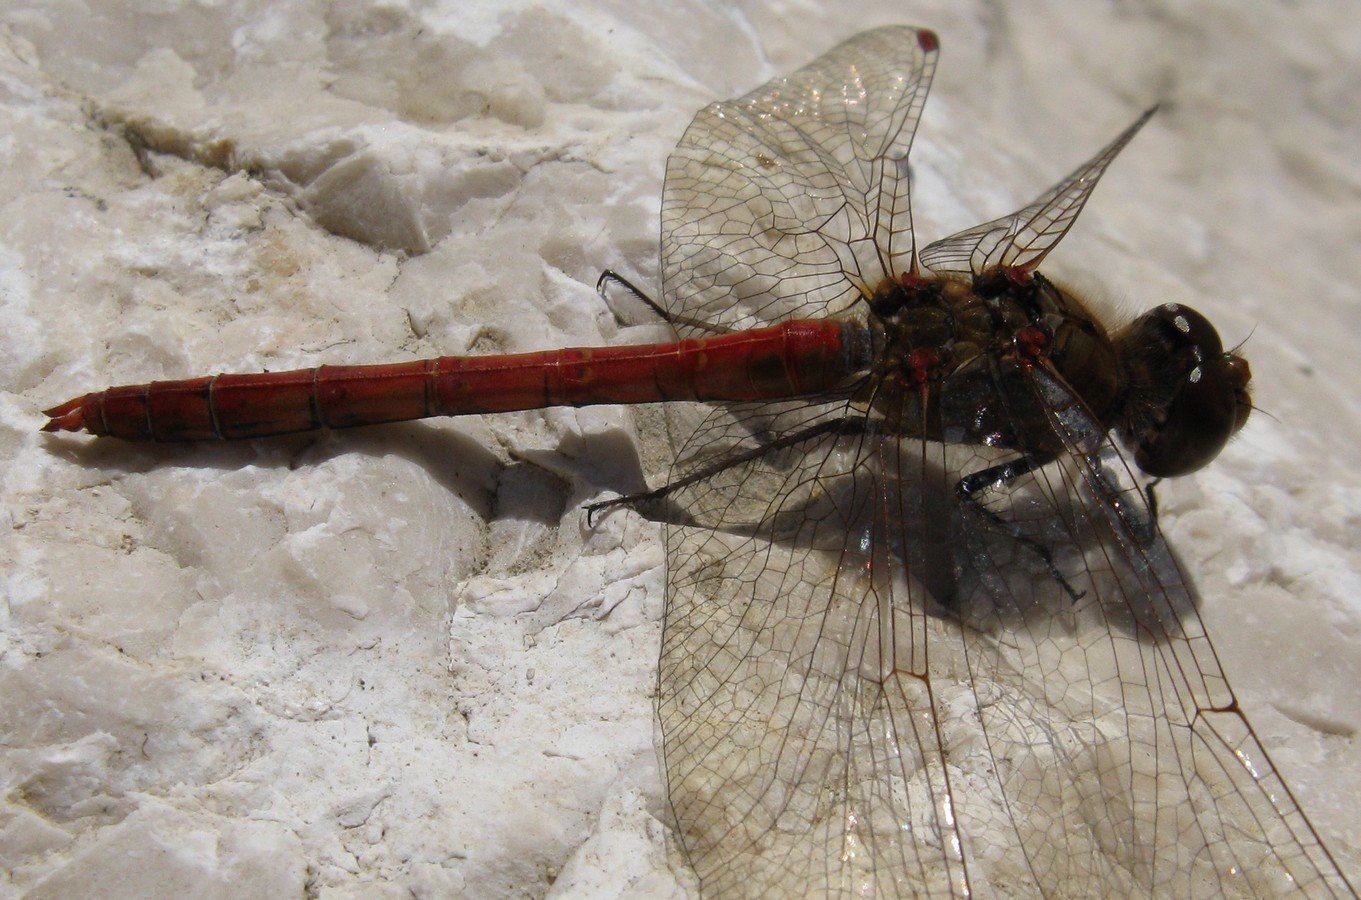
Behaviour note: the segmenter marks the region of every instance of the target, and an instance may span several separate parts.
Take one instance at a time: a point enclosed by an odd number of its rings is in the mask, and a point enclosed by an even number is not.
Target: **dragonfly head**
[[[1251,376],[1247,360],[1224,349],[1216,329],[1201,313],[1183,305],[1169,302],[1141,316],[1114,338],[1122,366],[1128,400],[1119,430],[1122,440],[1133,449],[1136,463],[1148,476],[1171,477],[1190,473],[1212,460],[1247,420],[1252,407],[1248,386]]]

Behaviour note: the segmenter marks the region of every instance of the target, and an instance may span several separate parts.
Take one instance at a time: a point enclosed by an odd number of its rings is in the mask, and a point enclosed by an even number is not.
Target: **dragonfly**
[[[1197,598],[1158,529],[1154,483],[1207,465],[1250,417],[1250,367],[1197,310],[1170,302],[1116,328],[1038,267],[1072,226],[1105,170],[1154,113],[1150,110],[1059,183],[1016,212],[917,247],[911,219],[909,153],[938,58],[939,40],[930,30],[902,25],[860,33],[794,73],[699,111],[667,163],[661,218],[662,302],[608,271],[599,287],[633,292],[678,332],[675,342],[195,378],[118,387],[79,396],[49,410],[45,429],[154,441],[256,438],[302,430],[545,407],[666,402],[675,464],[661,487],[588,506],[591,517],[629,509],[664,523],[668,576],[656,705],[659,747],[677,840],[707,896],[1232,895],[1356,896],[1267,755],[1235,698],[1197,612]]]

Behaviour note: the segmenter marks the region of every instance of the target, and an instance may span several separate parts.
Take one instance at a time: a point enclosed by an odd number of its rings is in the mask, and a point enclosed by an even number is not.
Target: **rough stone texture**
[[[696,109],[799,65],[856,31],[909,16],[900,3],[743,5],[533,2],[144,4],[10,3],[0,13],[0,521],[0,893],[232,896],[651,896],[685,892],[689,879],[668,843],[650,719],[664,575],[657,528],[627,515],[588,531],[578,507],[606,492],[636,488],[666,458],[653,415],[610,408],[546,411],[218,446],[144,447],[37,434],[41,407],[107,384],[233,371],[659,339],[657,325],[623,326],[592,290],[598,270],[610,266],[655,283],[657,208],[665,156]],[[1158,100],[1165,107],[1115,166],[1051,266],[1132,312],[1169,299],[1193,301],[1251,356],[1262,411],[1210,470],[1165,490],[1165,526],[1206,599],[1204,614],[1245,709],[1347,873],[1359,878],[1361,676],[1361,357],[1358,353],[1361,25],[1347,0],[1281,9],[1214,3],[1010,4],[916,3],[910,20],[940,31],[943,59],[917,144],[915,213],[925,239],[1016,207]]]

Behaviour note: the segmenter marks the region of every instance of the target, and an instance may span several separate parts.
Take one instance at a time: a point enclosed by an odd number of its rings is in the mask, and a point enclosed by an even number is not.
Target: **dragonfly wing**
[[[771,81],[743,97],[710,105],[698,113],[669,159],[662,202],[662,256],[664,301],[671,314],[725,328],[750,327],[789,318],[834,314],[855,302],[887,274],[914,268],[907,157],[934,70],[938,46],[933,32],[910,27],[887,27],[857,35],[791,75]]]
[[[715,896],[900,896],[965,894],[967,886],[939,726],[951,697],[935,693],[928,668],[926,629],[949,625],[926,617],[920,587],[894,557],[896,547],[925,541],[926,516],[908,508],[892,482],[920,483],[921,459],[901,455],[899,442],[867,436],[827,435],[738,463],[678,491],[667,531],[669,582],[659,681],[659,720],[665,772],[679,837],[706,893]],[[716,456],[738,457],[759,441],[739,409],[714,410],[682,449],[676,479],[710,465]],[[776,422],[784,435],[847,412],[845,406],[786,404]]]
[[[999,266],[1034,270],[1071,227],[1101,176],[1116,156],[1155,112],[1156,106],[1144,114],[1094,157],[1079,167],[1065,179],[1017,212],[973,227],[929,244],[921,253],[921,263],[936,273],[951,272],[980,275]]]
[[[1121,453],[1056,375],[1032,369],[1030,406],[1017,397],[1019,410],[1041,403],[1068,453],[1007,492],[1005,507],[990,508],[1006,525],[976,514],[966,534],[966,581],[974,586],[957,605],[979,718],[1016,844],[997,864],[1028,875],[1031,884],[1072,895],[1239,896],[1353,896],[1350,888],[1287,789],[1239,708],[1199,617],[1194,597],[1155,525]],[[1062,590],[1033,547],[1045,547],[1076,598]],[[961,832],[972,834],[971,810],[960,806]]]
[[[1282,782],[1239,708],[1201,624],[1192,593],[1159,533],[1122,454],[1055,374],[998,359],[992,384],[977,375],[941,386],[942,404],[971,409],[979,398],[944,394],[980,390],[1018,418],[993,422],[1010,446],[947,445],[886,434],[882,423],[818,433],[819,423],[864,415],[847,403],[797,401],[711,410],[681,447],[666,513],[669,580],[659,679],[658,715],[665,772],[680,841],[708,894],[753,896],[953,894],[1223,896],[1350,896],[1350,889]],[[960,500],[955,489],[963,475],[1057,446],[1062,458],[1007,486]],[[780,437],[806,432],[817,436],[757,453]]]

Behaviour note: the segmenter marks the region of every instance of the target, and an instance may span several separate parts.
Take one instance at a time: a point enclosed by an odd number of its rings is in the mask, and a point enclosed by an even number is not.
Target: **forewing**
[[[696,116],[669,159],[662,203],[662,254],[664,303],[683,331],[694,331],[696,321],[718,330],[756,326],[789,318],[834,314],[851,305],[888,274],[914,269],[907,157],[934,70],[937,42],[933,32],[910,27],[887,27],[857,35],[788,77],[775,79],[743,97],[710,105]]]
[[[1068,453],[990,507],[997,521],[976,513],[966,538],[969,591],[958,604],[979,718],[1014,834],[1012,858],[997,861],[1007,872],[1025,872],[1036,889],[1069,895],[1278,896],[1298,889],[1304,896],[1352,896],[1350,888],[1278,775],[1234,698],[1176,561],[1158,533],[1128,466],[1107,435],[1055,375],[1036,368],[1029,384],[1032,398],[1011,397],[1017,410],[1041,406]],[[961,832],[975,834],[972,810],[960,805]],[[1037,547],[1051,555],[1053,571],[1041,562]]]
[[[920,256],[921,263],[934,272],[955,272],[967,274],[982,274],[999,266],[1034,270],[1071,227],[1101,176],[1111,162],[1155,112],[1156,107],[1149,110],[1095,156],[1030,204],[1015,213],[978,225],[932,243],[923,249]]]

